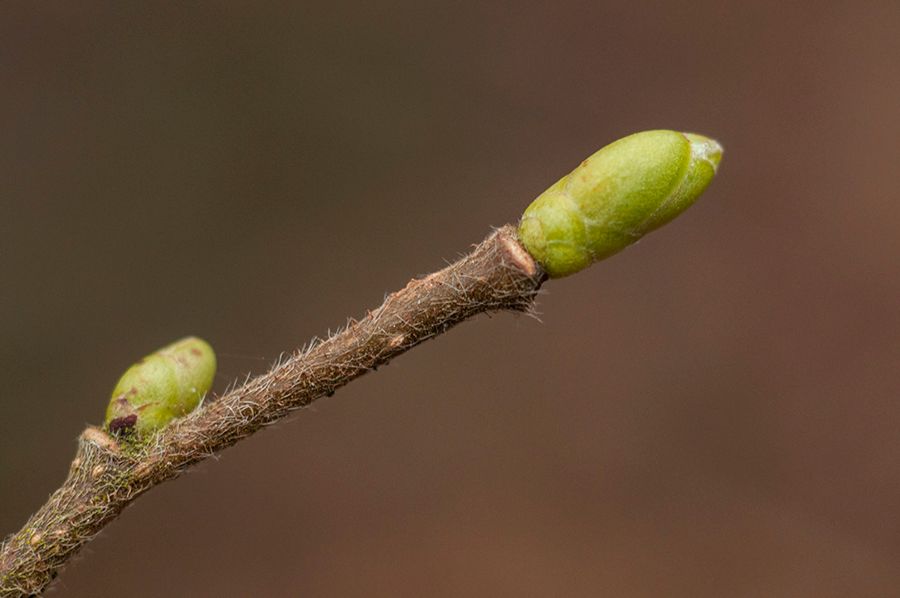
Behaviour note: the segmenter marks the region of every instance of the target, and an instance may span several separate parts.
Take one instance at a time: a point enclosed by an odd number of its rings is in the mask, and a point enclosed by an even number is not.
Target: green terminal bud
[[[722,156],[722,147],[714,140],[700,135],[666,130],[654,130],[637,133],[613,142],[595,153],[533,201],[523,214],[518,231],[520,241],[551,277],[563,277],[574,273],[621,250],[676,217],[694,202],[712,180]]]
[[[112,433],[120,434],[134,432],[141,436],[157,431],[167,425],[171,420],[184,415],[194,410],[211,387],[216,368],[216,357],[210,345],[201,339],[194,337],[186,337],[147,356],[129,368],[119,380],[113,392],[106,414],[104,426]]]

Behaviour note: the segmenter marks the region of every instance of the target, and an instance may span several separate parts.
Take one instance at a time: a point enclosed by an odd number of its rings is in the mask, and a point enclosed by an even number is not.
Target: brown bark
[[[416,345],[481,312],[501,310],[528,311],[546,275],[517,241],[515,229],[508,225],[492,233],[469,254],[444,269],[409,283],[405,288],[388,296],[381,306],[328,339],[291,355],[265,374],[252,379],[166,427],[145,444],[137,445],[119,441],[98,428],[87,428],[79,438],[77,453],[65,482],[19,531],[6,539],[0,549],[0,597],[30,595],[42,592],[71,557],[140,494],[260,429],[323,396],[331,395],[335,390]]]

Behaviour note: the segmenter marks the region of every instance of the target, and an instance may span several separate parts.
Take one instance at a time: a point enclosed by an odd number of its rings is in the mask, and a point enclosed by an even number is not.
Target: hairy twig
[[[491,234],[469,254],[444,269],[420,279],[412,280],[405,288],[388,296],[381,306],[328,339],[291,355],[266,373],[252,379],[159,431],[150,442],[132,445],[91,426],[82,433],[66,481],[30,519],[20,531],[8,537],[0,549],[0,597],[39,594],[54,578],[62,566],[88,541],[137,497],[161,482],[176,477],[187,468],[322,396],[330,396],[336,389],[429,338],[478,313],[495,310],[529,311],[545,274],[518,241],[515,229],[508,225]]]
[[[388,296],[382,306],[328,339],[296,352],[264,374],[168,424],[170,419],[196,405],[196,387],[211,376],[212,353],[187,370],[188,382],[167,395],[171,412],[139,417],[126,396],[112,398],[106,429],[119,431],[142,427],[153,434],[136,441],[120,440],[95,427],[82,433],[67,480],[21,530],[0,545],[0,597],[40,593],[78,549],[142,493],[269,424],[325,395],[421,342],[478,313],[493,310],[528,311],[544,278],[570,275],[618,251],[677,216],[695,201],[713,178],[723,153],[719,143],[702,135],[662,130],[636,133],[602,148],[538,197],[524,213],[518,231],[509,225],[494,232],[469,254],[443,270],[409,283],[405,288]],[[196,339],[185,339],[149,357],[173,365],[185,351],[202,357],[204,346]],[[120,383],[131,386],[128,370]]]

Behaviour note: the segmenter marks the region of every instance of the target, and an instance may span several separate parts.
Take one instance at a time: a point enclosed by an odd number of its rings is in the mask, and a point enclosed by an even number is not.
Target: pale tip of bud
[[[714,171],[717,171],[723,152],[723,148],[720,143],[713,139],[702,135],[691,133],[684,133],[690,144],[693,159],[705,161],[710,164]]]

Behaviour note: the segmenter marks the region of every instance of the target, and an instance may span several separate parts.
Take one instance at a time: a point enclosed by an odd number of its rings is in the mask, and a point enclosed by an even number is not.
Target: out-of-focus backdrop
[[[6,2],[0,10],[0,535],[17,530],[64,477],[81,428],[101,420],[111,386],[134,359],[186,334],[206,337],[221,355],[216,391],[381,302],[384,294],[454,258],[496,226],[515,220],[532,198],[600,146],[639,129],[672,128],[715,135],[727,149],[718,177],[696,207],[639,245],[574,277],[549,283],[539,305],[543,322],[504,314],[463,325],[142,498],[65,569],[52,593],[59,596],[889,596],[900,588],[900,274],[898,179],[900,16],[895,2],[344,2],[187,4],[63,2]]]

